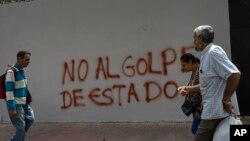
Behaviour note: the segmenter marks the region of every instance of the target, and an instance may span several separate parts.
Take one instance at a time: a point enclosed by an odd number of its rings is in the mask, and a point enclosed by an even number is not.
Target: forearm
[[[239,84],[240,80],[240,78],[241,74],[239,73],[234,73],[227,79],[227,83],[226,88],[224,94],[223,101],[230,101],[230,99],[233,94],[233,93],[237,88]]]
[[[196,84],[198,85],[188,86],[187,85],[187,89],[190,89],[188,90],[189,92],[190,93],[200,93],[200,84]]]
[[[177,91],[178,89],[178,93],[179,93],[183,96],[184,96],[190,93],[196,94],[200,93],[200,86],[198,83],[197,85],[189,86],[184,86],[178,87]]]

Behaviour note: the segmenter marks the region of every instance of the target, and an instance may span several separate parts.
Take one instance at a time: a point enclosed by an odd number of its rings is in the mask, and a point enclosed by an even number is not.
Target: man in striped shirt
[[[28,130],[33,123],[34,121],[34,114],[33,110],[27,102],[28,85],[26,84],[28,83],[27,79],[25,75],[24,68],[28,66],[30,62],[31,53],[27,51],[21,51],[17,53],[17,63],[12,67],[14,68],[8,70],[6,74],[5,85],[6,97],[6,101],[10,119],[13,125],[16,129],[16,133],[15,134],[11,139],[11,141],[24,141],[25,139],[25,135]],[[14,69],[16,70],[14,74],[13,70]]]

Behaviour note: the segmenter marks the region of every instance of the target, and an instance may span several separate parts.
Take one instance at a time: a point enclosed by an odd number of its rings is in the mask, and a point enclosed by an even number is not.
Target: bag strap
[[[7,65],[9,68],[10,69],[13,71],[15,77],[17,70],[17,68],[13,67],[15,66]]]
[[[13,71],[14,74],[14,78],[15,76],[17,71],[15,67],[14,67],[9,68]]]

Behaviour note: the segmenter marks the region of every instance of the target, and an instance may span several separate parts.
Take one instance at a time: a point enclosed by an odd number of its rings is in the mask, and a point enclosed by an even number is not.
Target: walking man
[[[214,132],[219,122],[231,114],[239,115],[239,111],[237,99],[235,91],[237,89],[240,79],[241,74],[237,67],[230,60],[224,50],[220,46],[213,44],[214,35],[214,31],[212,27],[208,25],[203,25],[195,28],[193,38],[196,51],[202,51],[199,73],[200,72],[199,78],[200,82],[200,89],[202,97],[202,103],[203,107],[200,125],[195,135],[195,141],[212,141]]]
[[[30,99],[28,95],[28,83],[27,78],[25,74],[24,68],[28,66],[30,62],[31,54],[30,52],[26,51],[21,51],[17,53],[17,62],[12,68],[7,71],[5,79],[6,101],[7,106],[11,122],[15,128],[16,130],[15,134],[11,139],[11,141],[25,141],[25,137],[26,133],[34,121],[34,114],[33,110],[30,105]],[[15,72],[12,70],[15,69]]]

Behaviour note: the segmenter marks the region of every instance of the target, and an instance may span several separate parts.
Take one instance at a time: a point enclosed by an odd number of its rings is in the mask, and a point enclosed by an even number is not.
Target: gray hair
[[[213,42],[214,36],[214,32],[213,28],[209,25],[202,25],[200,26],[199,26],[194,29],[194,35],[199,36],[202,38],[205,43],[209,43]]]

